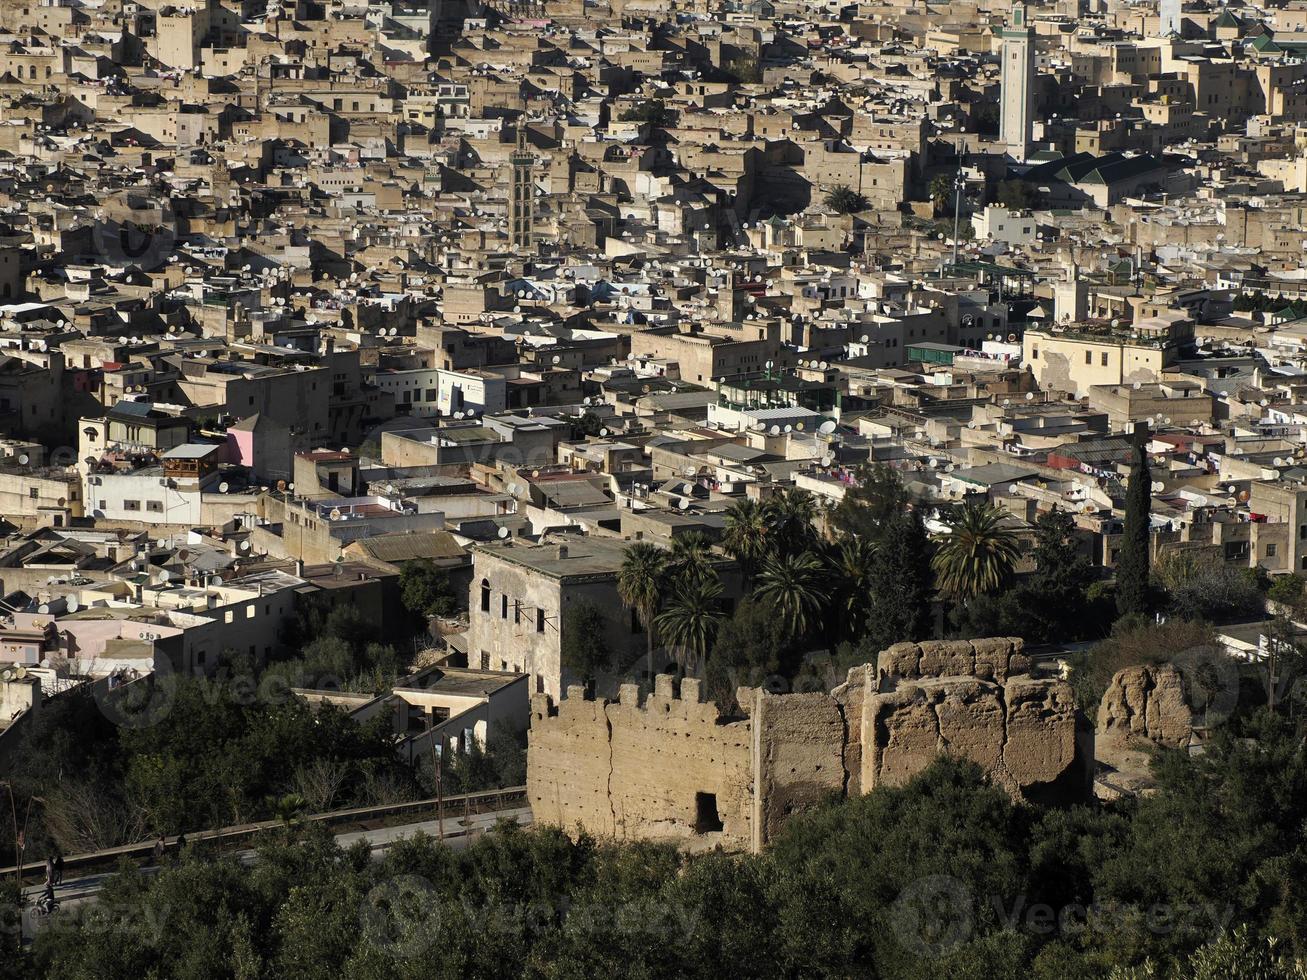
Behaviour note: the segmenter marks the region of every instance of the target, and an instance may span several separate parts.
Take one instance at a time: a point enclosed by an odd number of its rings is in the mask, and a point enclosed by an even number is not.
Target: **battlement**
[[[1083,798],[1093,757],[1066,681],[1030,677],[1031,663],[1019,638],[899,643],[879,653],[876,663],[855,667],[834,691],[780,694],[742,688],[736,697],[748,715],[740,720],[723,718],[717,704],[704,702],[701,681],[660,675],[647,695],[636,684],[621,685],[616,700],[586,698],[583,687],[571,686],[560,704],[543,693],[533,697],[527,789],[536,821],[623,838],[663,838],[700,846],[763,847],[792,816],[835,796],[855,794],[907,781],[943,752],[973,760],[1015,797]]]
[[[662,674],[655,676],[655,689],[646,694],[638,684],[628,683],[620,685],[617,699],[593,699],[582,685],[568,685],[565,697],[560,704],[545,692],[532,695],[531,708],[534,720],[556,717],[568,718],[589,717],[598,709],[613,705],[645,712],[716,724],[721,717],[720,708],[713,702],[704,700],[702,679],[695,678],[677,678],[671,675]]]
[[[898,643],[881,652],[877,659],[877,689],[882,692],[893,691],[900,681],[947,677],[970,677],[1001,682],[1012,676],[1028,674],[1032,668],[1030,658],[1024,652],[1024,641],[1016,636],[967,640],[949,640]]]

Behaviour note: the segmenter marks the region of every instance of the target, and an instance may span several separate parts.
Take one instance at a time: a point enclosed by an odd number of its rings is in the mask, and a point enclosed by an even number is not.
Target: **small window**
[[[29,497],[34,500],[39,498],[39,488],[33,487],[29,489]]]
[[[146,508],[147,512],[156,513],[163,513],[163,506],[162,501],[152,500],[146,502]]]
[[[545,624],[545,614],[543,609],[536,609],[536,633],[543,633]]]
[[[139,500],[124,500],[124,509],[127,511],[140,511],[141,505]]]
[[[255,605],[251,604],[246,607],[246,618],[251,619],[255,618],[256,614],[256,609]]]
[[[491,592],[488,580],[483,579],[481,585],[481,611],[488,613],[490,610]]]
[[[1266,557],[1276,557],[1277,553],[1277,544],[1273,543],[1268,543],[1266,546],[1265,553]]]
[[[1107,352],[1103,352],[1101,355],[1101,366],[1108,367],[1109,356]]]
[[[1092,351],[1085,351],[1085,365],[1092,365]]]
[[[490,655],[486,652],[483,651],[480,655],[480,665],[482,670],[490,670]]]

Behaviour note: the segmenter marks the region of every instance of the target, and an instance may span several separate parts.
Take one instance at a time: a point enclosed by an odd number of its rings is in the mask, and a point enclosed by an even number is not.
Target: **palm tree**
[[[775,543],[775,552],[794,555],[807,550],[817,538],[813,522],[817,513],[816,499],[812,493],[800,488],[788,488],[769,497],[765,506],[773,532]]]
[[[688,671],[693,673],[700,661],[705,657],[723,617],[719,602],[723,591],[720,581],[713,577],[683,581],[674,598],[656,618],[657,626],[667,640],[681,652],[681,661]]]
[[[722,544],[727,553],[739,562],[747,588],[752,578],[753,571],[769,552],[771,544],[771,531],[765,510],[755,499],[743,498],[729,505],[725,515],[725,532]]]
[[[1016,535],[1003,525],[1006,518],[1005,513],[986,503],[968,503],[945,519],[950,532],[937,538],[938,547],[932,561],[941,590],[965,602],[978,595],[996,591],[1010,580],[1019,555]]]
[[[846,537],[835,547],[828,552],[827,559],[830,571],[835,579],[838,608],[843,615],[843,621],[838,632],[849,637],[861,637],[869,606],[871,586],[877,555],[875,545],[866,539]]]
[[[617,585],[620,598],[627,607],[635,610],[645,629],[647,641],[647,670],[651,684],[653,676],[654,646],[654,622],[664,597],[668,554],[662,549],[645,541],[627,546],[618,574]]]
[[[825,195],[824,202],[827,207],[840,214],[849,214],[867,210],[868,204],[866,197],[846,185],[838,185]]]
[[[763,568],[755,595],[761,600],[774,608],[792,637],[801,636],[807,632],[811,617],[816,617],[821,608],[823,591],[822,585],[823,567],[818,557],[809,551],[794,555],[780,555],[768,559]]]
[[[700,532],[694,531],[674,538],[667,559],[667,570],[669,578],[677,585],[703,581],[716,575],[711,560],[711,543],[707,536]]]

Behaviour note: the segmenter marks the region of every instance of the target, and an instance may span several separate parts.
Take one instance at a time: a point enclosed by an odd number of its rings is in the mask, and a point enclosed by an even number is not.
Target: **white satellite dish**
[[[679,502],[679,509],[684,511],[689,509],[690,503],[689,499],[682,498]]]
[[[241,540],[238,545],[238,549],[243,552],[249,551],[251,547],[249,540]]]
[[[832,457],[828,455],[825,455],[821,457],[820,463],[822,467],[829,467],[832,462]]]
[[[497,538],[504,539],[508,537],[510,533],[509,528],[502,526],[497,529]]]
[[[601,428],[598,434],[602,437],[606,437],[610,434],[608,428]]]
[[[774,436],[780,434],[781,431],[779,425],[773,424],[768,431],[770,435]]]
[[[211,584],[214,586],[221,586],[223,583],[223,578],[219,575],[214,575],[211,580]]]
[[[1164,483],[1159,481],[1153,481],[1150,488],[1152,493],[1161,493],[1164,489]]]
[[[224,494],[228,493],[230,489],[230,485],[226,482],[221,482],[218,487],[219,492]]]
[[[69,598],[66,602],[66,609],[68,613],[76,613],[80,608],[80,603],[74,598]]]
[[[822,434],[828,435],[834,432],[838,426],[833,420],[827,420],[820,424],[817,431]]]
[[[682,486],[682,491],[687,494],[690,494],[694,492],[695,488],[694,484],[686,482]]]
[[[27,465],[30,461],[30,457],[26,454],[20,454],[18,457],[18,463],[21,465]]]

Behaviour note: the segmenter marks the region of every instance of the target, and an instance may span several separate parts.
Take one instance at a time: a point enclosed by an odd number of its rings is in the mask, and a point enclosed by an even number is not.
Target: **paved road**
[[[461,815],[446,817],[443,822],[447,846],[455,850],[463,849],[502,819],[511,820],[521,825],[528,825],[533,821],[529,807],[471,815],[470,827],[464,827]],[[344,849],[364,840],[371,844],[374,858],[379,858],[394,843],[423,833],[431,837],[438,837],[440,824],[436,819],[371,830],[336,834],[335,841]],[[114,871],[66,880],[55,892],[62,909],[54,918],[93,902]],[[35,912],[31,906],[44,892],[44,884],[33,884],[23,890],[28,902],[23,915],[23,931],[25,940],[50,923],[50,919]],[[254,848],[234,852],[235,857],[245,865],[252,865],[257,857]],[[149,876],[158,872],[159,868],[151,865],[140,868],[142,874]]]

